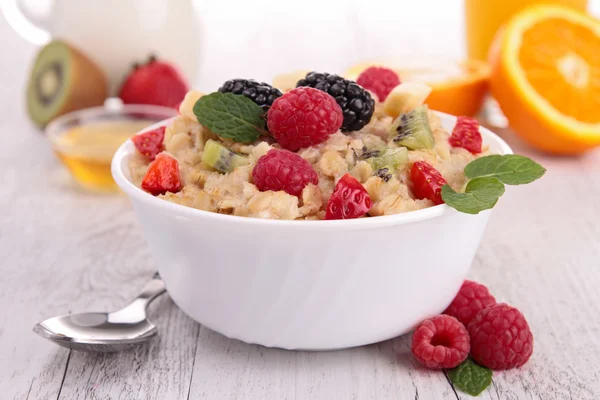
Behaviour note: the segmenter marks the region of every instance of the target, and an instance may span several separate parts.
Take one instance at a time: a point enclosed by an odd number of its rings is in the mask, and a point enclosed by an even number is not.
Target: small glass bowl
[[[176,116],[177,110],[161,106],[147,105],[124,105],[119,102],[107,101],[103,107],[88,108],[66,114],[54,120],[46,127],[45,131],[57,156],[67,168],[75,180],[84,188],[91,191],[105,193],[117,192],[118,188],[112,178],[111,171],[111,160],[118,147],[137,132],[157,122]]]

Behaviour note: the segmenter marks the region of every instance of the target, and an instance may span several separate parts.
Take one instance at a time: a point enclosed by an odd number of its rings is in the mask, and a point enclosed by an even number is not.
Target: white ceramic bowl
[[[115,154],[112,164],[112,173],[117,183],[129,196],[144,232],[152,255],[173,301],[194,320],[228,337],[272,347],[319,350],[343,348],[374,343],[406,333],[422,320],[443,311],[457,293],[470,267],[491,211],[472,216],[443,205],[397,215],[350,220],[324,221],[276,221],[223,215],[185,207],[156,198],[133,185],[129,179],[128,161],[134,152],[132,141],[126,141]],[[480,128],[485,142],[495,153],[510,154],[511,150],[505,142],[487,129]],[[450,131],[455,124],[455,117],[439,113],[444,127]]]

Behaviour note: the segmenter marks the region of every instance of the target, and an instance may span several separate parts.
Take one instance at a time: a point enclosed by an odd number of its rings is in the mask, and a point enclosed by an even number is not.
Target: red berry
[[[366,214],[371,208],[372,202],[368,193],[361,183],[356,180],[352,175],[346,173],[337,183],[327,205],[325,220],[342,219],[352,219],[360,217]]]
[[[392,90],[401,83],[398,74],[390,69],[383,67],[369,67],[360,74],[357,80],[357,83],[364,88],[376,94],[380,102],[384,101]]]
[[[119,98],[126,104],[146,104],[159,105],[174,108],[182,101],[188,91],[188,87],[185,81],[177,69],[170,64],[151,58],[147,64],[139,66],[130,73],[122,85],[119,92]]]
[[[482,149],[482,137],[479,131],[479,124],[476,119],[469,117],[462,116],[457,118],[457,121],[453,129],[452,134],[449,139],[449,143],[454,147],[461,147],[467,150],[473,154],[481,153]]]
[[[177,160],[163,153],[158,155],[154,161],[150,165],[147,172],[142,181],[142,188],[155,196],[169,192],[175,193],[181,190],[182,187],[179,174],[179,166]]]
[[[163,143],[166,127],[163,126],[153,130],[146,132],[142,134],[133,136],[131,140],[138,151],[152,161],[163,149]]]
[[[310,164],[297,154],[286,150],[276,149],[272,149],[267,154],[260,157],[257,161],[252,172],[253,182],[260,191],[278,191],[282,190],[291,195],[300,196],[304,187],[311,183],[318,185],[318,175]]]
[[[496,300],[490,293],[487,287],[476,282],[465,279],[458,293],[452,302],[443,313],[455,317],[466,326],[468,325],[478,312],[492,305],[496,304]]]
[[[471,338],[471,354],[475,361],[480,364],[494,370],[508,369],[521,366],[529,359],[533,351],[533,336],[528,324],[522,313],[515,308],[504,303],[500,303],[484,309],[478,313],[468,326],[468,331]]]
[[[294,151],[321,143],[326,140],[329,136],[339,130],[343,121],[342,109],[333,97],[323,91],[309,87],[299,87],[286,93],[274,101],[268,112],[268,129],[272,135],[283,148]]]
[[[441,189],[443,185],[447,183],[446,181],[440,173],[428,163],[423,161],[416,161],[411,168],[411,178],[413,185],[412,191],[416,198],[421,199],[428,199],[432,201],[437,205],[443,203],[441,196]]]
[[[470,347],[469,342],[469,335],[466,328],[456,318],[445,315],[438,315],[423,321],[417,328],[413,334],[411,348],[412,353],[419,362],[432,369],[453,368],[462,363],[468,356]]]

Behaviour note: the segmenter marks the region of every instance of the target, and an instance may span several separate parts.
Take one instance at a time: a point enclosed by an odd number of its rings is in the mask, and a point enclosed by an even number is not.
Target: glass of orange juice
[[[584,12],[587,8],[587,0],[465,0],[465,16],[467,49],[468,57],[481,60],[487,60],[488,49],[498,29],[514,14],[527,7],[538,4],[549,4],[560,5],[574,8]]]
[[[88,190],[99,193],[110,193],[117,192],[118,188],[112,178],[111,171],[111,162],[114,154],[120,145],[136,133],[150,125],[177,115],[177,111],[171,108],[149,105],[124,105],[120,104],[114,107],[107,106],[84,109],[66,114],[51,122],[46,128],[46,133],[58,158],[65,166],[79,185]]]

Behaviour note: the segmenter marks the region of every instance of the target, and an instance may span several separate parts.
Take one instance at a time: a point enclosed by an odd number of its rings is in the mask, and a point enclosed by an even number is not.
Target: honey
[[[76,181],[88,190],[110,193],[118,190],[117,186],[113,180],[111,173],[111,160],[118,147],[137,132],[156,122],[155,120],[145,120],[124,119],[118,120],[91,122],[85,125],[81,125],[71,128],[56,138],[54,145],[55,153],[68,169]]]

